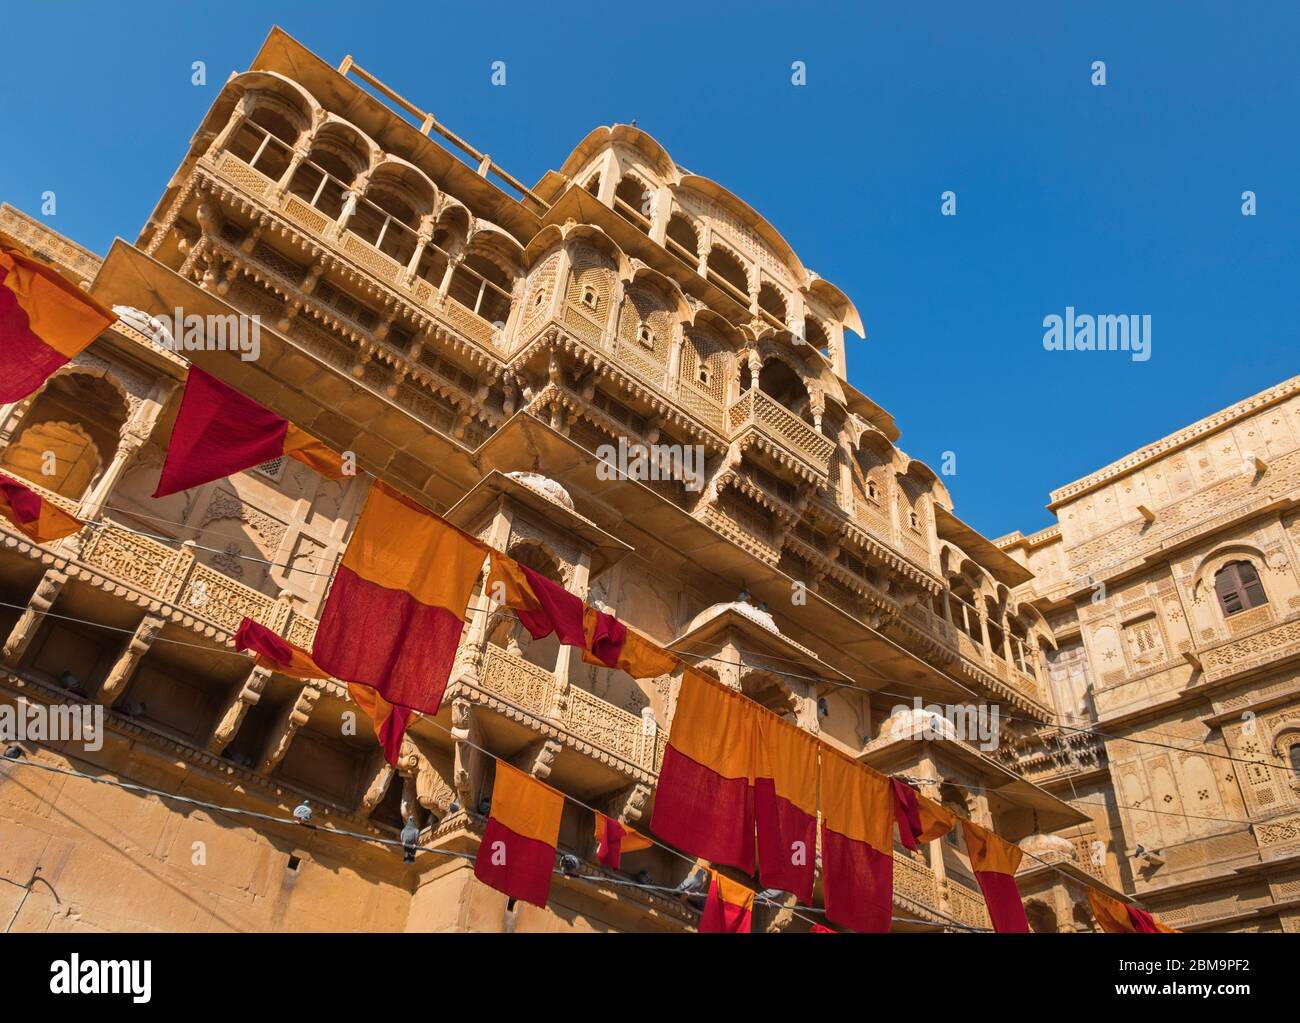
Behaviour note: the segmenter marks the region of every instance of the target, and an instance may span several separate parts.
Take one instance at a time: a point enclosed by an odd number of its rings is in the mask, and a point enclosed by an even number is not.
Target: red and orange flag
[[[1089,902],[1094,918],[1103,931],[1110,933],[1179,933],[1174,929],[1161,923],[1146,911],[1097,891],[1090,889],[1088,893]]]
[[[804,903],[811,902],[815,877],[818,759],[818,741],[810,733],[760,708],[756,713],[757,737],[754,794],[759,879],[764,886],[792,892]]]
[[[699,933],[750,933],[755,892],[743,885],[712,871],[706,903],[700,919]]]
[[[0,473],[0,514],[28,537],[38,543],[49,543],[73,534],[80,530],[84,523],[56,506],[18,480]]]
[[[614,870],[621,869],[621,853],[640,851],[651,847],[653,843],[650,839],[625,826],[620,822],[596,811],[595,815],[594,834],[597,844],[597,858],[600,863]]]
[[[344,478],[342,458],[317,439],[206,372],[191,367],[154,497],[162,497],[228,476],[287,455],[330,479]]]
[[[330,673],[319,667],[307,651],[290,643],[271,629],[249,618],[243,618],[235,636],[236,651],[253,651],[257,665],[285,674],[304,679],[328,678]],[[397,707],[385,700],[371,687],[349,682],[349,693],[352,699],[369,717],[388,763],[396,765],[401,743],[411,716],[410,708]]]
[[[1023,857],[1022,850],[974,822],[962,818],[961,823],[972,869],[983,893],[994,931],[1009,933],[1029,933],[1029,926],[1014,876]]]
[[[475,862],[475,875],[478,880],[514,898],[545,908],[552,878],[563,807],[563,796],[545,784],[501,761],[497,761],[490,813]]]
[[[628,628],[611,615],[588,606],[585,610],[583,622],[585,643],[582,658],[584,662],[593,665],[620,669],[637,679],[656,678],[674,671],[680,663],[677,657],[666,651],[650,640]]]
[[[755,819],[753,777],[757,738],[757,704],[692,668],[685,669],[656,790],[651,830],[658,836],[688,853],[752,873],[755,868]]]
[[[311,652],[316,662],[336,678],[373,687],[389,703],[430,714],[438,712],[461,637],[464,615],[487,549],[483,545],[381,482],[375,481],[330,589]]]
[[[54,270],[10,248],[0,248],[0,402],[16,402],[37,390],[50,375],[77,355],[116,320],[116,316]]]
[[[890,779],[823,745],[822,752],[822,879],[826,920],[859,932],[889,932],[892,918],[894,797]]]
[[[932,841],[951,831],[956,825],[956,817],[946,809],[930,800],[918,795],[911,786],[895,777],[891,781],[894,797],[895,815],[901,842],[908,850],[916,850],[919,843]]]

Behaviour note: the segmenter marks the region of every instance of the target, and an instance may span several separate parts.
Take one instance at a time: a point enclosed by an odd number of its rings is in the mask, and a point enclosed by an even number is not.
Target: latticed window
[[[1249,561],[1242,560],[1228,563],[1215,574],[1215,590],[1223,615],[1228,616],[1268,603],[1261,581],[1253,564]]]

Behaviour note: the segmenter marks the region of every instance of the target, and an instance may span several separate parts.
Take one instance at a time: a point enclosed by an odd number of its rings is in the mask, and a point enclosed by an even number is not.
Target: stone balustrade
[[[825,485],[829,477],[830,462],[836,443],[756,387],[751,387],[727,410],[727,422],[733,441],[756,442],[771,457],[810,482]]]

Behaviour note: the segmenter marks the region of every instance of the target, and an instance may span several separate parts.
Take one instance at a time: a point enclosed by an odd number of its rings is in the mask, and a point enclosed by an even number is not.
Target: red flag
[[[241,621],[234,638],[235,648],[240,652],[251,650],[258,665],[284,674],[306,679],[321,679],[329,677],[329,673],[321,669],[312,659],[308,652],[294,645],[266,626],[246,616]]]
[[[387,762],[393,766],[397,765],[402,741],[413,713],[410,708],[397,706],[388,702],[374,688],[358,683],[348,683],[348,691],[352,699],[371,719],[373,728],[383,750]]]
[[[827,921],[861,932],[888,932],[891,928],[893,859],[893,794],[889,779],[826,746],[822,746],[822,881]]]
[[[753,777],[757,735],[757,704],[692,668],[685,669],[656,790],[651,829],[659,837],[693,855],[753,873],[755,867],[755,819]]]
[[[563,808],[563,795],[504,762],[498,760],[489,816],[475,862],[475,875],[478,880],[512,897],[545,907],[549,893]]]
[[[820,924],[813,924],[809,931],[812,933],[840,933],[833,929]]]
[[[759,710],[756,715],[758,736],[754,788],[755,815],[757,835],[759,880],[766,887],[789,891],[806,903],[811,902],[815,877],[818,761],[818,742],[812,735],[770,713]]]
[[[392,704],[436,715],[453,665],[471,592],[480,572],[486,549],[482,544],[402,496],[378,480],[372,488],[331,587],[311,651],[317,663],[337,678],[370,686]]]
[[[0,403],[15,402],[36,391],[50,375],[77,355],[117,319],[115,315],[53,269],[9,248],[0,248]]]
[[[627,627],[617,620],[614,616],[587,606],[584,612],[584,648],[583,659],[586,663],[614,668],[618,667],[628,635]]]
[[[344,476],[341,457],[307,433],[199,368],[191,367],[154,497],[162,497],[231,475],[286,455],[304,463],[325,477],[338,480]]]
[[[972,868],[984,896],[994,930],[998,932],[1017,933],[1028,933],[1030,929],[1014,877],[1023,856],[1022,851],[981,826],[962,818],[961,823]]]
[[[621,870],[621,856],[623,852],[633,852],[649,848],[653,844],[650,839],[626,827],[621,823],[596,811],[595,816],[594,835],[597,842],[597,858],[599,862],[613,870]]]
[[[534,570],[524,565],[519,565],[539,606],[537,610],[519,609],[516,612],[534,640],[540,640],[554,631],[562,644],[582,647],[586,645],[583,624],[584,605],[578,597]]]
[[[0,514],[28,537],[38,543],[49,543],[77,532],[85,523],[56,506],[15,478],[0,473]]]
[[[711,880],[705,907],[700,918],[699,933],[750,933],[755,892],[750,889],[715,872],[711,872]]]

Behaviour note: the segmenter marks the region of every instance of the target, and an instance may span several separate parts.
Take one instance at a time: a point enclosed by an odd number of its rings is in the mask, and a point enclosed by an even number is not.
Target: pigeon
[[[131,701],[126,703],[120,708],[120,712],[124,715],[130,717],[137,717],[143,715],[147,705],[142,701]]]
[[[86,693],[79,679],[70,670],[64,670],[59,677],[60,683],[65,690],[74,695],[84,698],[86,697]]]
[[[481,799],[478,805],[478,813],[483,816],[489,815],[491,807],[491,802],[490,798],[486,797]]]
[[[649,886],[653,885],[653,877],[648,869],[643,868],[636,874],[636,880],[638,884]]]
[[[254,764],[254,759],[251,755],[244,753],[229,754],[228,758],[232,763],[245,768],[251,768]]]
[[[565,875],[570,877],[577,876],[580,865],[578,858],[574,855],[570,853],[561,854],[560,863],[560,869]]]
[[[293,816],[296,821],[301,824],[309,824],[312,819],[312,811],[308,803],[305,799],[301,804],[296,807],[293,812]]]
[[[21,758],[25,755],[23,750],[18,745],[9,745],[4,751],[3,758],[10,760],[17,760]]]
[[[413,816],[408,818],[406,824],[400,833],[404,851],[404,863],[414,863],[416,850],[420,832]]]

